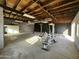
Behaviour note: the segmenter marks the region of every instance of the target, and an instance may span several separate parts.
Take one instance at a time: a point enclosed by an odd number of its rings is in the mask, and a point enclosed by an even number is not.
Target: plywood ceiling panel
[[[21,0],[16,9],[16,10],[20,11],[21,9],[27,5],[29,5],[27,4],[31,1],[29,0]]]
[[[6,0],[6,5],[11,8],[13,8],[16,3],[18,0]]]

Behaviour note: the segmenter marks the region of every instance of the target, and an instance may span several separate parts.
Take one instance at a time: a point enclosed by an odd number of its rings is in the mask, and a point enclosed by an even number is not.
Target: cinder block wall
[[[20,33],[33,33],[34,29],[34,24],[22,23],[20,24],[19,25],[19,29]]]
[[[3,8],[0,7],[0,49],[4,47],[4,35],[3,37],[4,33],[4,28],[3,27],[4,23],[3,19],[4,21],[3,16]]]

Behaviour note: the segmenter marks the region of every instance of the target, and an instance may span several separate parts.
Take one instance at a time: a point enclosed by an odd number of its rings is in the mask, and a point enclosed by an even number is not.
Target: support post
[[[42,24],[40,24],[41,30],[41,34],[42,32]]]
[[[4,46],[4,24],[3,13],[3,9],[4,8],[0,7],[0,48],[1,50]]]

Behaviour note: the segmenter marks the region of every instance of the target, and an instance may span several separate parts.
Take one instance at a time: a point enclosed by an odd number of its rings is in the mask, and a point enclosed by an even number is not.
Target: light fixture
[[[15,22],[20,23],[24,22],[22,21],[14,20],[16,21]]]
[[[39,22],[43,23],[48,23],[48,21],[42,20],[42,21]]]
[[[22,16],[28,17],[34,19],[35,19],[35,17],[27,14],[25,14]]]

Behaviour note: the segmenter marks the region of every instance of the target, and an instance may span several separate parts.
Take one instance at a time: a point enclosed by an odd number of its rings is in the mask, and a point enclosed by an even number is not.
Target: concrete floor
[[[45,51],[41,49],[42,47],[42,41],[40,37],[38,35],[40,34],[37,33],[33,33],[35,34],[24,34],[20,36],[18,36],[18,38],[11,43],[7,43],[9,44],[5,43],[7,44],[3,50],[2,50],[0,55],[0,59],[79,59],[79,53],[74,43],[72,38],[70,36],[64,35],[59,34],[55,35],[55,40],[56,38],[57,43],[53,44],[51,47],[50,51]]]

